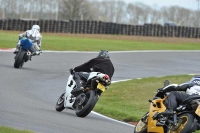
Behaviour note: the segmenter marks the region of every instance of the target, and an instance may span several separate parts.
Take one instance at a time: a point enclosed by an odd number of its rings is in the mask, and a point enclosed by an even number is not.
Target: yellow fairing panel
[[[156,106],[155,108],[151,102],[149,113],[148,124],[147,132],[163,133],[164,133],[163,127],[161,126],[156,126],[157,121],[158,122],[157,120],[153,120],[152,117],[153,117],[155,113],[160,112],[164,112],[166,109],[165,105],[163,103],[166,98],[162,99],[157,99],[152,102],[157,105]]]

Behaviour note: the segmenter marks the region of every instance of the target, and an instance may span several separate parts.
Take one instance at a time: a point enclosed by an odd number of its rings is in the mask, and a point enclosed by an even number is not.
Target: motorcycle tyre
[[[23,62],[24,58],[25,52],[24,50],[20,50],[18,54],[16,55],[14,65],[15,68],[19,68],[23,66],[24,60]]]
[[[148,125],[146,124],[145,126],[147,127],[145,127],[141,130],[140,131],[136,131],[136,129],[139,123],[142,122],[143,123],[141,120],[144,116],[148,114],[150,112],[147,112],[139,121],[136,125],[134,129],[134,133],[147,133],[147,129]],[[148,120],[148,117],[147,118]]]
[[[187,118],[187,123],[186,124],[181,131],[176,131],[178,132],[177,133],[192,133],[192,131],[194,124],[194,120],[195,118],[193,117],[195,116],[189,113],[184,113],[186,114],[183,114],[177,117],[181,118],[179,117],[183,117]],[[169,131],[168,129],[167,133],[172,133],[173,132],[172,131],[170,129]],[[178,129],[181,128],[180,126]],[[175,133],[176,133],[177,132],[174,132],[173,133]]]
[[[64,104],[64,99],[65,93],[62,93],[58,100],[57,99],[56,106],[55,107],[56,111],[60,112],[64,110],[65,109]],[[61,100],[62,100],[61,103],[57,103]]]
[[[89,98],[87,102],[84,107],[80,110],[77,110],[80,108],[78,106],[80,105],[76,104],[76,110],[75,108],[76,112],[76,115],[79,117],[86,117],[92,110],[96,104],[98,100],[98,95],[95,90],[90,90],[85,93],[87,97],[88,95],[89,97]]]

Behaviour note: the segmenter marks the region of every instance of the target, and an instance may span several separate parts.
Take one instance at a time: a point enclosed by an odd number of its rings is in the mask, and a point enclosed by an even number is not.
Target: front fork
[[[177,123],[177,114],[175,112],[173,115],[173,120],[169,119],[167,121],[168,124],[166,126],[169,130],[171,126],[175,126]]]

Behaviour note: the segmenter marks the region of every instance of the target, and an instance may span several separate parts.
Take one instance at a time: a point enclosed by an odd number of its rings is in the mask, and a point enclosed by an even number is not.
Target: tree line
[[[116,23],[136,25],[142,25],[147,23],[156,24],[164,24],[164,22],[173,21],[179,26],[199,27],[199,20],[200,14],[198,10],[192,10],[177,6],[165,7],[159,8],[155,6],[149,6],[144,3],[136,2],[138,3],[126,3],[121,0],[103,0],[99,1],[95,0],[0,0],[0,18],[25,19],[30,19],[65,20],[90,20]]]

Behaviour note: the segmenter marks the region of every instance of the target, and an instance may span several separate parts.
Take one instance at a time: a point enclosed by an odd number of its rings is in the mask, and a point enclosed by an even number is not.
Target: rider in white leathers
[[[19,49],[20,43],[21,38],[25,37],[29,39],[30,41],[31,43],[32,41],[33,47],[32,45],[31,52],[34,54],[38,55],[42,52],[39,51],[41,51],[40,46],[41,48],[42,35],[40,33],[40,29],[39,25],[33,25],[31,29],[32,30],[28,30],[21,34],[19,34],[19,41],[17,43],[16,50],[14,52],[15,54],[18,53]]]
[[[175,111],[177,107],[177,106],[186,99],[195,95],[200,95],[200,76],[196,76],[194,77],[188,82],[186,82],[182,84],[178,85],[179,84],[174,84],[170,85],[164,89],[158,90],[162,92],[160,93],[166,92],[170,92],[170,93],[164,103],[165,103],[166,107],[167,107],[167,111],[171,110],[172,113],[174,109]],[[179,91],[184,91],[187,93],[181,92]]]
[[[195,76],[189,81],[185,83],[179,85],[177,84],[172,84],[162,89],[158,89],[158,95],[161,94],[161,95],[167,93],[165,92],[170,92],[170,93],[167,97],[164,103],[164,104],[166,107],[166,111],[159,113],[164,116],[164,115],[173,114],[176,109],[182,102],[188,98],[200,95],[200,76]],[[162,119],[164,120],[158,122],[157,125],[164,125],[166,121],[166,119]],[[198,122],[195,128],[199,130],[200,129],[200,125]],[[181,91],[185,91],[186,92],[181,92]]]

